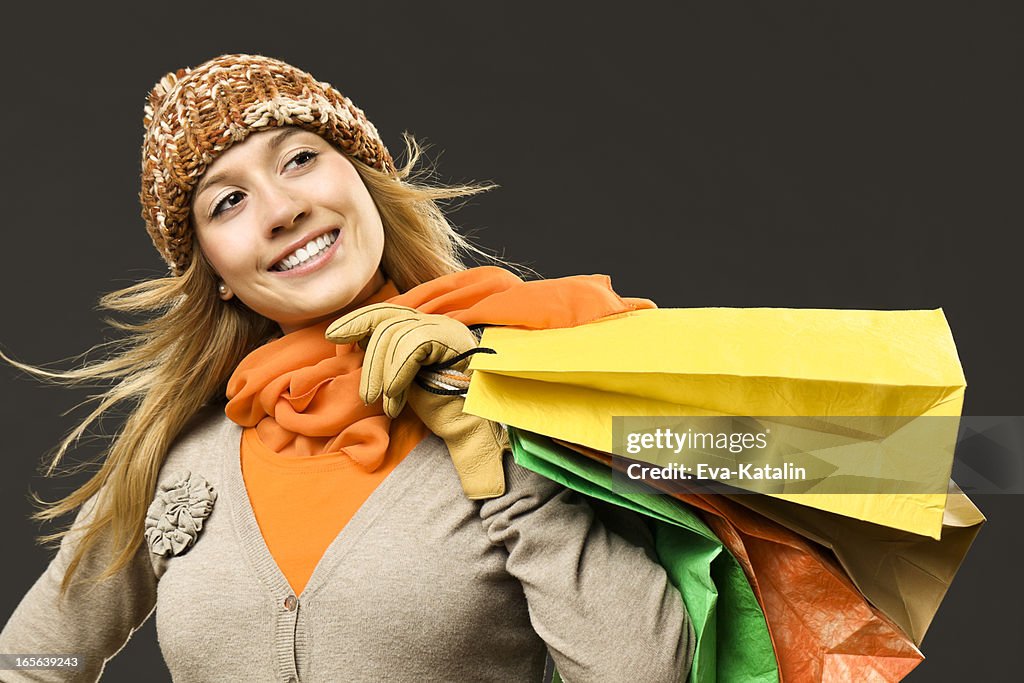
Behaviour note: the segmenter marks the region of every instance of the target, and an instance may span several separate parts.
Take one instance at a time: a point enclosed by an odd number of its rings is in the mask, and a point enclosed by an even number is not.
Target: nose
[[[272,236],[282,231],[290,229],[307,217],[312,209],[310,203],[302,193],[279,186],[275,186],[266,190],[266,225],[268,236]]]

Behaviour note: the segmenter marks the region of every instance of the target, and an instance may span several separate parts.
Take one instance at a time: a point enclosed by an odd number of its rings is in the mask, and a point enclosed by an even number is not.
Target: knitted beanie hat
[[[251,133],[275,126],[294,125],[315,133],[342,150],[345,154],[383,172],[394,173],[395,165],[377,131],[360,109],[328,83],[316,81],[310,74],[275,59],[254,55],[235,54],[219,56],[193,69],[182,69],[166,75],[150,92],[144,118],[145,132],[142,150],[141,192],[142,214],[153,242],[175,276],[183,273],[191,261],[193,250],[193,231],[190,220],[190,205],[195,187],[211,163],[230,146],[245,139]]]

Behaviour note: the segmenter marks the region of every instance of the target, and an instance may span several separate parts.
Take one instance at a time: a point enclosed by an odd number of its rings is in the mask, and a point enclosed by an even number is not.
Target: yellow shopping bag
[[[963,406],[965,379],[943,311],[866,311],[860,310],[707,308],[703,309],[655,309],[629,312],[577,327],[536,331],[496,327],[487,329],[480,344],[497,352],[473,356],[473,376],[465,408],[468,412],[534,432],[613,453],[612,416],[949,416],[955,421]],[[941,534],[945,492],[823,495],[813,493],[771,494],[807,506],[935,538]],[[948,478],[953,447],[936,456],[945,459],[936,465]]]

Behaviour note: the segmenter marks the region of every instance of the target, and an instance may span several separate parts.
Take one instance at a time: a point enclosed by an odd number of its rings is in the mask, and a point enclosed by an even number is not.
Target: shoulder
[[[242,428],[230,420],[225,414],[222,406],[212,405],[203,408],[193,417],[172,444],[163,463],[158,481],[163,481],[185,471],[205,473],[219,471],[224,457],[229,457],[238,452]]]

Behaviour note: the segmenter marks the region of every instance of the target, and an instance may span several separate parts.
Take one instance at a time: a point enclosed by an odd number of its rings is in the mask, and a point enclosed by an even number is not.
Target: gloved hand
[[[382,302],[356,310],[333,322],[325,333],[326,339],[339,344],[357,342],[369,336],[366,346],[359,391],[361,399],[368,405],[375,402],[383,393],[385,414],[393,418],[398,416],[406,402],[406,392],[422,366],[446,362],[477,346],[476,337],[465,325],[447,316],[422,313],[414,309]],[[460,366],[469,366],[467,358]]]
[[[439,395],[412,384],[422,366],[446,362],[478,346],[476,338],[465,325],[447,316],[422,313],[405,307],[384,303],[359,309],[333,322],[327,329],[326,338],[336,343],[352,343],[368,337],[360,384],[360,396],[366,404],[374,403],[383,393],[385,414],[396,418],[408,399],[411,407],[430,430],[445,441],[467,497],[473,499],[497,497],[504,493],[503,452],[509,448],[507,435],[501,426],[488,420],[463,412],[464,398],[456,395]],[[454,369],[464,369],[468,364],[468,357],[456,365]]]
[[[498,497],[505,493],[505,482],[502,460],[504,452],[511,449],[505,427],[499,424],[463,411],[465,399],[461,396],[437,395],[418,386],[409,388],[408,399],[409,405],[429,429],[445,441],[467,498],[475,500]]]

